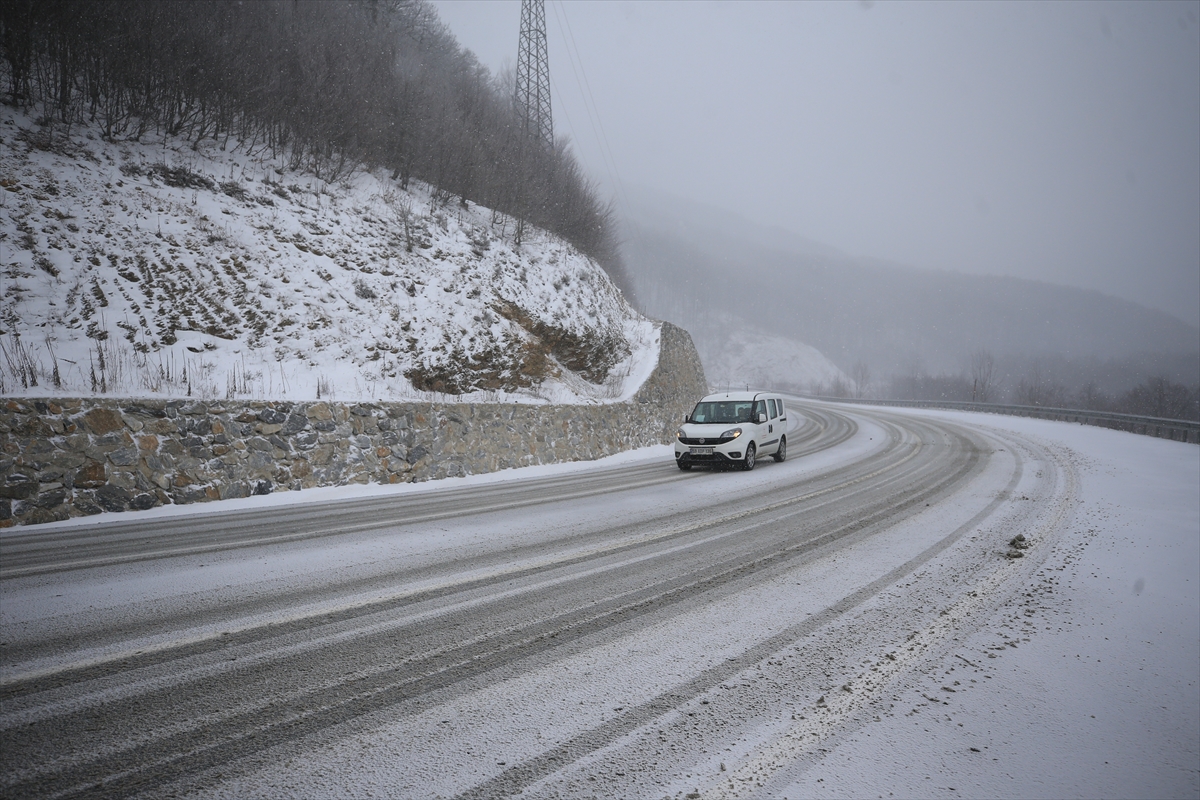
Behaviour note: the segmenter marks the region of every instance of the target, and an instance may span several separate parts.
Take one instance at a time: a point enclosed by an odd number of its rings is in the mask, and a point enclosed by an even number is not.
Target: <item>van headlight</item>
[[[685,437],[685,433],[681,430],[683,429],[678,429],[676,432],[676,437],[681,440]]]
[[[735,428],[726,431],[721,434],[721,438],[735,439],[740,436],[742,432],[742,428]]]

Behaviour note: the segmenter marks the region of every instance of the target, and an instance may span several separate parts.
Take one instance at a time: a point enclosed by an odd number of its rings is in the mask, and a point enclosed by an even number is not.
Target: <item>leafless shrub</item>
[[[57,278],[60,274],[59,270],[48,257],[42,254],[36,254],[34,257],[35,264],[42,270],[53,277]]]
[[[172,167],[164,163],[160,163],[152,166],[150,170],[151,174],[158,176],[163,182],[169,186],[177,188],[190,188],[197,189],[202,188],[212,190],[215,186],[214,181],[207,177],[182,166]]]
[[[364,279],[358,278],[354,280],[355,294],[359,299],[376,299],[377,295],[373,288],[366,283]]]
[[[236,361],[232,363],[231,368],[227,374],[226,399],[232,399],[236,397],[249,395],[252,390],[252,384],[260,378],[259,374],[249,372],[243,358],[240,362]]]
[[[38,377],[40,366],[22,341],[19,334],[13,333],[7,344],[4,337],[0,335],[0,354],[3,358],[5,370],[23,389],[27,389],[39,386]]]
[[[46,334],[44,341],[52,363],[51,380],[52,384],[56,390],[62,390],[63,384],[57,358],[53,348],[53,342],[49,334]]]
[[[403,231],[406,252],[413,253],[414,243],[414,226],[412,202],[412,197],[406,194],[398,199],[393,195],[385,197],[393,209],[393,212]]]
[[[235,181],[227,181],[220,183],[220,190],[228,196],[240,201],[246,201],[249,195],[246,189],[239,183]]]

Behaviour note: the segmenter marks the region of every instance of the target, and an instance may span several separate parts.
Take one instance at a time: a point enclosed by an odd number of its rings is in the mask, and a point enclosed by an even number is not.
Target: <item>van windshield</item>
[[[691,422],[699,424],[727,424],[747,422],[752,421],[752,410],[754,405],[752,401],[717,401],[698,403],[691,415]]]

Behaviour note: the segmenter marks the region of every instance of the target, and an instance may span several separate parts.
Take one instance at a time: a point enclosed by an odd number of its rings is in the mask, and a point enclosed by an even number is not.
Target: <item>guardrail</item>
[[[1071,409],[965,402],[939,401],[872,400],[803,395],[811,399],[833,402],[870,405],[925,408],[939,408],[1011,415],[1080,423],[1195,444],[1200,444],[1200,422],[1149,417],[1117,413]]]

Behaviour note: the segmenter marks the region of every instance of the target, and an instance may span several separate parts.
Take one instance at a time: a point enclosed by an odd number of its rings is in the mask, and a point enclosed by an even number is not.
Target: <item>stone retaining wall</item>
[[[663,322],[659,365],[629,403],[577,406],[489,404],[367,403],[85,399],[10,399],[0,403],[0,527],[57,520],[98,513],[248,496],[276,491],[364,483],[397,483],[488,472],[511,467],[599,458],[628,449],[671,441],[677,425],[707,388],[700,362],[687,331]]]

